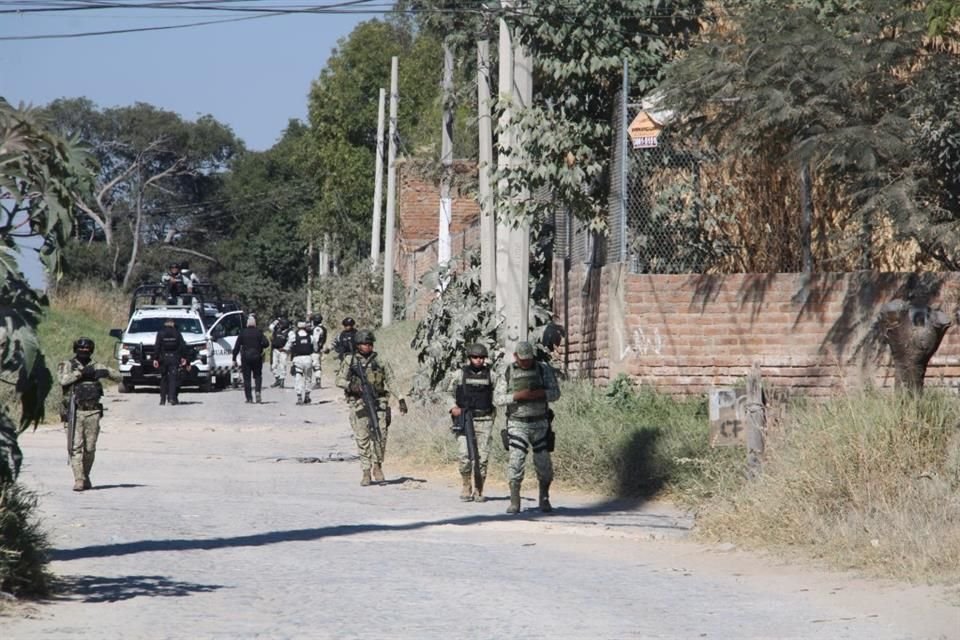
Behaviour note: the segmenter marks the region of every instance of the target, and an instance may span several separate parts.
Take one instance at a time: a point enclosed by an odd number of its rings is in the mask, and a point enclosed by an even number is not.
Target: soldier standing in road
[[[318,390],[321,386],[322,354],[327,338],[327,329],[322,325],[323,318],[320,313],[315,313],[311,315],[313,351],[311,355],[312,360],[314,381],[313,388]]]
[[[58,379],[62,387],[64,403],[63,418],[71,441],[67,441],[70,454],[70,462],[74,477],[73,491],[84,491],[92,488],[90,473],[94,462],[103,409],[100,399],[104,393],[100,379],[107,378],[119,381],[122,376],[116,371],[91,360],[96,345],[91,338],[81,337],[73,343],[74,358],[58,364]],[[71,401],[75,406],[74,425],[67,424]]]
[[[251,375],[254,380],[256,404],[262,403],[261,394],[263,358],[263,350],[269,346],[269,342],[261,330],[257,328],[254,316],[250,315],[247,320],[246,327],[242,329],[235,343],[232,355],[235,360],[239,357],[243,380],[246,403],[253,403],[253,397],[251,391]]]
[[[355,337],[356,333],[355,322],[353,318],[348,316],[342,322],[343,329],[334,340],[332,347],[341,362],[349,355],[355,352]]]
[[[164,325],[157,333],[154,348],[155,359],[153,366],[160,370],[161,377],[160,384],[160,405],[165,405],[169,397],[171,405],[178,405],[179,371],[180,367],[186,367],[186,345],[181,333],[177,330],[173,319],[168,318],[164,321]]]
[[[361,486],[369,486],[372,480],[379,483],[384,481],[383,468],[389,423],[389,400],[391,396],[398,398],[400,414],[407,414],[406,399],[395,392],[392,372],[387,364],[381,362],[373,349],[374,335],[369,331],[357,331],[354,342],[356,350],[341,361],[336,380],[337,387],[344,388],[350,411],[349,418],[357,446],[362,470]],[[366,407],[363,401],[363,383],[358,371],[363,372],[377,400],[377,416],[381,437],[379,443],[375,441]]]
[[[281,317],[276,319],[270,323],[269,328],[271,332],[271,371],[274,377],[273,387],[283,388],[286,374],[287,362],[287,354],[284,350],[288,339],[289,323],[287,319]]]
[[[292,355],[292,365],[295,377],[294,385],[297,396],[296,405],[310,404],[310,390],[312,386],[313,370],[313,363],[312,359],[313,347],[312,337],[305,321],[299,321],[295,331],[291,331],[284,349]]]
[[[553,509],[549,501],[549,488],[553,478],[553,471],[550,453],[552,449],[551,412],[548,404],[559,400],[560,392],[555,375],[551,366],[536,361],[534,346],[528,342],[519,342],[514,353],[514,363],[509,364],[497,383],[494,395],[494,404],[506,407],[505,445],[509,450],[508,476],[510,491],[510,505],[507,510],[508,515],[520,512],[520,490],[523,479],[527,453],[532,450],[533,461],[539,483],[539,504],[541,511],[548,512]]]
[[[457,435],[459,459],[458,467],[462,480],[461,501],[484,502],[483,487],[487,471],[495,413],[493,398],[494,385],[492,372],[487,363],[487,348],[481,344],[473,344],[467,348],[468,364],[460,369],[455,370],[448,378],[445,388],[450,398],[450,413],[454,420],[453,432]],[[456,426],[463,411],[468,410],[472,411],[474,432],[479,468],[479,476],[474,488],[472,462],[469,456],[468,435]]]

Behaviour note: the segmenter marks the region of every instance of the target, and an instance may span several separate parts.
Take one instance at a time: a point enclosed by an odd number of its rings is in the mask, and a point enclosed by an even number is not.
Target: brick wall
[[[432,290],[418,285],[421,278],[437,265],[440,189],[438,180],[432,176],[427,176],[410,163],[400,162],[398,168],[397,229],[395,251],[395,269],[403,283],[407,294],[407,319],[421,319],[432,297]],[[458,192],[455,181],[452,189],[451,256],[457,256],[466,249],[479,246],[479,205],[472,194]],[[477,173],[476,163],[458,161],[454,163],[454,173],[471,176]]]
[[[869,384],[893,386],[893,371],[886,349],[870,340],[872,324],[880,304],[903,296],[909,274],[879,273],[720,275],[642,275],[626,273],[619,264],[592,271],[578,265],[569,273],[568,340],[565,348],[571,374],[606,381],[622,372],[670,393],[702,393],[713,386],[731,385],[745,378],[753,362],[760,363],[766,384],[790,388],[815,397]],[[948,331],[927,372],[927,385],[960,386],[960,336],[955,328]],[[931,289],[930,304],[949,311],[959,296],[960,274],[940,274]],[[564,313],[562,262],[555,265],[555,310],[563,323]]]

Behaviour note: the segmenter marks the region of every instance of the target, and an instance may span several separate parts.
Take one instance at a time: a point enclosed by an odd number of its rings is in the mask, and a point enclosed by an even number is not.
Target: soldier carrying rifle
[[[451,401],[450,413],[453,419],[452,430],[458,441],[458,465],[462,481],[460,500],[466,502],[472,501],[485,502],[483,492],[492,438],[493,424],[496,413],[493,401],[494,383],[491,370],[487,362],[488,351],[483,344],[473,344],[467,348],[468,364],[452,373],[447,380],[446,389]]]
[[[356,349],[341,361],[336,380],[337,386],[343,388],[348,402],[350,422],[358,449],[362,471],[361,486],[369,486],[372,480],[379,483],[384,481],[383,468],[388,431],[391,421],[389,397],[397,397],[401,415],[407,413],[406,399],[394,391],[392,373],[388,365],[380,361],[378,355],[373,351],[374,337],[372,331],[357,331],[354,342]]]
[[[107,378],[119,381],[121,377],[118,372],[91,360],[96,345],[91,338],[80,337],[73,344],[74,357],[58,364],[58,380],[63,390],[63,406],[60,412],[67,432],[67,450],[74,477],[73,491],[84,491],[92,488],[90,474],[94,461],[103,408],[100,400],[103,394],[102,379]]]

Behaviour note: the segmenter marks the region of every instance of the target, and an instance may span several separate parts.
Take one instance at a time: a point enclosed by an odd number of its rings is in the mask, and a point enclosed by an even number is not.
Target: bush
[[[0,484],[0,590],[17,596],[38,597],[49,595],[51,578],[47,568],[50,546],[46,536],[32,516],[37,504],[36,495],[15,483]]]
[[[797,548],[845,567],[862,569],[875,574],[911,579],[932,578],[955,580],[960,577],[960,476],[960,402],[954,397],[928,390],[921,398],[873,393],[835,399],[787,417],[782,433],[768,443],[768,457],[761,480],[711,502],[698,522],[702,535],[711,539],[731,540],[750,546]]]

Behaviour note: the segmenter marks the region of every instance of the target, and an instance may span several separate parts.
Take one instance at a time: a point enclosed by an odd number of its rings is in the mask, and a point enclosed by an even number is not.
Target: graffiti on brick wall
[[[642,328],[638,327],[633,331],[630,342],[623,349],[620,357],[621,361],[631,355],[636,356],[657,355],[661,355],[664,344],[663,338],[659,333],[658,328],[654,327],[652,332],[649,336]]]

